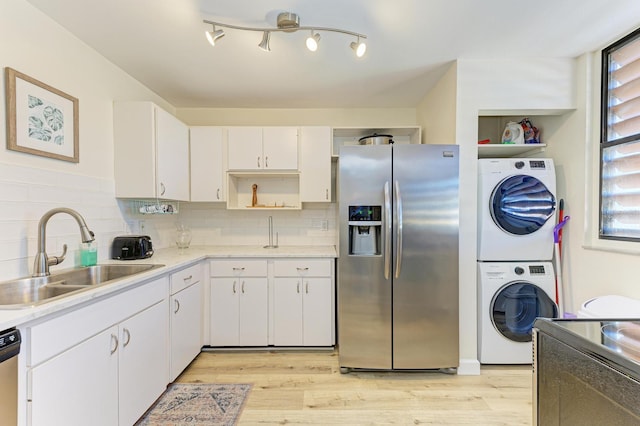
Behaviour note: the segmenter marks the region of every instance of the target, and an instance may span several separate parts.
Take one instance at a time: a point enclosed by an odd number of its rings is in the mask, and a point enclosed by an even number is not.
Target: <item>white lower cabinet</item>
[[[27,390],[28,424],[35,426],[46,425],[133,425],[162,393],[169,382],[168,334],[169,330],[168,303],[168,279],[163,277],[109,298],[45,320],[27,327],[29,338],[27,346]]]
[[[217,277],[211,279],[211,336],[210,341],[212,346],[268,346],[268,290],[266,278],[246,277]]]
[[[121,323],[119,327],[120,345],[118,352],[119,386],[119,425],[130,425],[135,423],[164,391],[169,381],[167,376],[168,356],[167,349],[168,345],[167,334],[168,327],[167,302],[165,300],[153,306]]]
[[[215,347],[314,346],[333,346],[335,342],[335,297],[332,259],[315,259],[285,260],[265,258],[253,259],[212,260],[210,264],[210,345]]]
[[[32,369],[30,374],[31,396],[31,409],[30,424],[34,426],[45,425],[79,425],[112,426],[118,424],[118,359],[115,338],[118,334],[118,327],[112,327],[75,346],[52,359]]]
[[[327,259],[302,259],[298,260],[274,260],[274,295],[273,324],[274,336],[273,341],[275,346],[332,346],[334,342],[334,297],[332,261]]]
[[[170,310],[170,362],[171,366],[170,381],[175,380],[178,376],[200,352],[202,347],[202,266],[198,264],[171,274],[171,294],[169,306]]]

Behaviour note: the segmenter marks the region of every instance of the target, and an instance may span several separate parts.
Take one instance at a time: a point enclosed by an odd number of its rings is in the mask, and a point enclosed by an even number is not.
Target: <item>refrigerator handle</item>
[[[395,278],[399,278],[401,270],[401,266],[403,246],[402,242],[403,232],[403,216],[402,203],[399,183],[396,179],[395,184],[395,192],[394,196],[396,203],[396,257],[395,274]]]
[[[391,205],[389,189],[389,182],[387,181],[384,186],[384,198],[385,220],[385,227],[384,250],[384,276],[387,281],[390,277],[391,247],[391,228],[392,224],[391,211]]]

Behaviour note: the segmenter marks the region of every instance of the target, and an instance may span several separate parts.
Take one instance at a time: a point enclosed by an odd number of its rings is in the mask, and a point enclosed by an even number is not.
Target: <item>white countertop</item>
[[[74,294],[70,294],[60,299],[51,301],[38,306],[16,309],[0,309],[0,330],[18,326],[37,319],[116,292],[123,291],[128,287],[142,281],[146,281],[208,258],[248,258],[252,257],[271,258],[289,258],[293,257],[316,258],[337,258],[337,252],[335,246],[284,246],[267,250],[261,246],[192,246],[181,253],[175,248],[156,250],[152,258],[128,261],[126,262],[141,264],[164,264],[164,267],[155,269],[107,284]],[[119,263],[124,261],[106,260],[98,263]],[[53,267],[53,271],[65,269],[64,265]]]

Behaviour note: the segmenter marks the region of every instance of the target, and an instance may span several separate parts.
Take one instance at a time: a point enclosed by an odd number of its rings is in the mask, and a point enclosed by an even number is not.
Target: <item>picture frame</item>
[[[7,149],[75,163],[79,163],[79,104],[78,99],[55,88],[6,66],[5,71],[7,122]]]

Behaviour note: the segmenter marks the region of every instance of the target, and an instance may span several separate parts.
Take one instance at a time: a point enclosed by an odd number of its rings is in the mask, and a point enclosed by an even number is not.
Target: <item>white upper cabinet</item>
[[[172,115],[150,102],[115,102],[114,107],[114,151],[116,197],[129,198],[156,198],[189,201],[189,138],[188,127]]]
[[[228,131],[228,170],[266,170],[298,170],[298,129],[294,127],[230,127]]]
[[[222,127],[215,127],[203,126],[203,127],[190,127],[190,141],[191,201],[213,202],[226,200],[225,181],[224,154],[224,140]]]
[[[330,202],[332,197],[331,192],[331,158],[332,138],[331,127],[300,127],[300,198],[302,202]]]

